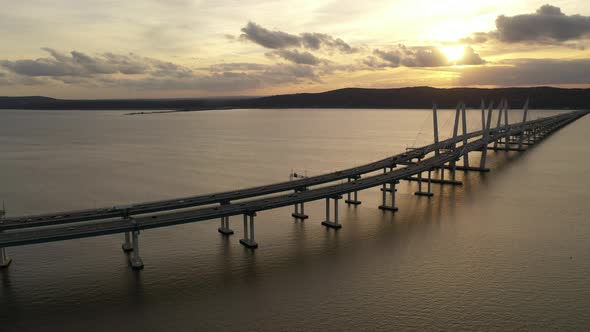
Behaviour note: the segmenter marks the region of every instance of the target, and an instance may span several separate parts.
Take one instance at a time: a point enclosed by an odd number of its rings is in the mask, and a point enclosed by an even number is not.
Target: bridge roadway
[[[463,142],[465,138],[472,139],[483,135],[485,130],[480,130],[441,141],[437,144],[431,144],[410,151],[357,167],[297,180],[217,193],[192,196],[144,203],[139,203],[121,207],[116,207],[92,209],[8,218],[0,220],[0,231],[30,227],[36,227],[105,219],[167,211],[213,204],[220,204],[224,205],[235,201],[293,190],[304,190],[310,187],[350,178],[353,179],[365,174],[377,171],[398,164],[406,164],[412,161],[438,149],[448,147],[454,144]],[[518,123],[507,126],[490,129],[490,136],[512,129],[521,129],[522,123]],[[530,121],[525,124],[527,129],[548,121],[555,117],[549,117]]]
[[[481,150],[490,143],[505,137],[515,136],[533,128],[541,129],[545,136],[586,114],[586,112],[573,112],[528,122],[524,124],[505,127],[501,130],[490,131],[489,139],[481,138],[455,148],[445,150],[438,154],[415,163],[385,173],[330,186],[278,196],[257,199],[243,202],[157,215],[140,216],[135,218],[111,220],[89,223],[80,223],[70,226],[63,226],[31,228],[9,231],[0,232],[0,247],[6,247],[103,235],[128,232],[207,220],[238,215],[252,215],[257,212],[327,198],[334,198],[344,194],[374,187],[399,180],[437,168],[447,163],[457,160],[467,152]],[[388,164],[381,161],[379,168],[390,167],[393,160],[401,160],[399,155],[386,159]],[[425,151],[429,149],[434,152],[431,144]],[[442,143],[435,146],[444,146]]]

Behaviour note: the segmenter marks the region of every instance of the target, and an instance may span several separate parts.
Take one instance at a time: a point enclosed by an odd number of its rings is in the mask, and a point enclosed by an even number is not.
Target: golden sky
[[[590,4],[589,0],[541,1],[387,0],[291,1],[211,0],[84,0],[22,0],[18,1],[0,0],[0,95],[41,95],[65,98],[139,98],[262,95],[302,92],[316,92],[347,87],[368,87],[381,88],[428,85],[437,87],[478,86],[482,87],[547,85],[569,87],[590,87]]]

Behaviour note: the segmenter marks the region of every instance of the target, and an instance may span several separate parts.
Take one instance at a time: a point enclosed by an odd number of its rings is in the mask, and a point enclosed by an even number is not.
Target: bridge
[[[144,265],[139,253],[139,235],[142,230],[215,219],[220,219],[219,232],[227,236],[233,234],[230,224],[230,216],[243,216],[243,237],[239,243],[252,250],[258,247],[255,237],[254,218],[258,212],[286,206],[294,206],[293,218],[303,220],[309,218],[305,213],[305,203],[325,199],[326,208],[325,219],[321,222],[325,227],[340,229],[338,202],[346,195],[345,204],[359,205],[358,191],[381,186],[382,202],[378,209],[394,212],[398,210],[395,204],[396,185],[402,180],[419,182],[416,195],[433,196],[431,189],[432,184],[449,185],[462,185],[455,178],[456,170],[486,172],[487,150],[523,151],[568,124],[587,114],[587,111],[574,111],[528,121],[528,100],[522,111],[522,121],[510,124],[508,120],[508,102],[502,99],[495,110],[491,102],[486,109],[482,101],[481,114],[481,130],[467,132],[466,104],[459,103],[455,111],[453,134],[449,139],[439,140],[437,112],[437,106],[433,106],[434,143],[409,149],[405,152],[364,165],[334,172],[290,181],[232,191],[120,206],[0,219],[0,267],[7,267],[12,260],[7,254],[8,247],[114,234],[124,233],[123,251],[128,252],[130,267],[140,270]],[[445,172],[440,172],[440,178],[432,178],[432,172],[438,169],[449,169],[450,179],[444,179]],[[480,153],[479,162],[475,165],[470,164],[469,153]],[[497,115],[496,124],[492,126],[495,111]]]

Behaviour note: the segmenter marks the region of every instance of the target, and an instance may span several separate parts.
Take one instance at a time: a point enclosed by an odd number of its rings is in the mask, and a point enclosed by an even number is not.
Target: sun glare
[[[442,52],[443,52],[449,61],[454,62],[458,61],[462,59],[464,55],[465,47],[463,46],[444,46],[446,47],[441,47]]]

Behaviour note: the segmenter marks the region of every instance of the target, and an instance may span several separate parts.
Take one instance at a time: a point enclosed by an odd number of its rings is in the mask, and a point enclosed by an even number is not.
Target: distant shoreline
[[[305,93],[264,97],[223,98],[151,99],[119,99],[73,100],[58,99],[37,96],[27,97],[0,97],[0,109],[59,110],[113,110],[130,111],[129,115],[133,115],[210,110],[254,108],[261,109],[310,108],[342,108],[357,109],[362,108],[385,109],[418,109],[431,108],[434,102],[440,108],[453,108],[461,101],[471,108],[479,108],[483,99],[488,106],[490,101],[496,103],[503,98],[507,98],[510,108],[522,108],[526,100],[530,98],[530,107],[534,109],[590,109],[590,89],[569,89],[546,87],[479,89],[480,88],[462,88],[442,89],[427,87],[415,87],[411,88],[387,89],[371,89],[349,88],[317,93]]]
[[[147,111],[143,111],[126,113],[123,115],[146,115],[157,114],[174,113],[193,112],[206,111],[217,110],[232,109],[230,108],[208,108],[204,109],[193,109],[171,110],[161,110]]]

